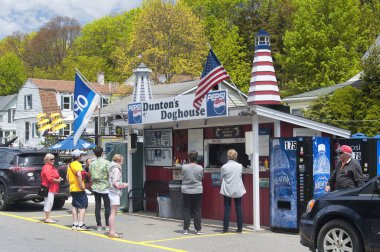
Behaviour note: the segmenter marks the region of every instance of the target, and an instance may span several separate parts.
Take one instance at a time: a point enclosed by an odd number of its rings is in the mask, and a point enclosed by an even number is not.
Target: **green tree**
[[[349,130],[354,133],[362,126],[362,122],[366,116],[367,109],[373,105],[372,101],[364,96],[361,90],[351,86],[348,86],[337,90],[331,95],[323,96],[316,99],[307,111],[305,111],[305,117],[313,120]]]
[[[82,34],[77,38],[71,51],[70,50],[69,59],[65,63],[65,71],[64,76],[71,72],[75,71],[73,67],[76,67],[85,74],[87,70],[83,70],[83,67],[72,63],[77,62],[85,63],[85,69],[89,69],[94,62],[93,59],[100,59],[99,63],[95,64],[93,68],[101,67],[104,69],[98,69],[98,71],[105,72],[105,78],[110,81],[124,81],[128,76],[123,72],[125,60],[122,50],[126,45],[130,43],[130,39],[132,27],[132,23],[139,10],[137,9],[119,15],[111,16],[107,16],[94,21],[86,25],[82,29]],[[96,81],[96,74],[91,73],[88,77],[90,81]],[[90,60],[87,64],[84,60],[86,58]],[[94,72],[92,69],[90,72]]]
[[[15,53],[10,52],[0,57],[0,95],[7,95],[17,93],[19,89],[27,79],[25,68],[23,63],[21,59],[17,57]]]
[[[247,56],[247,48],[239,26],[237,25],[239,17],[240,17],[244,10],[246,1],[236,0],[184,0],[184,1],[201,21],[204,27],[207,38],[215,53],[237,86],[241,88],[244,91],[248,91],[250,78],[251,67],[251,63],[253,59]],[[205,62],[203,58],[201,62]]]
[[[202,64],[206,56],[207,50],[206,41],[202,25],[190,9],[180,1],[173,2],[169,1],[153,0],[144,0],[141,11],[133,23],[133,31],[129,47],[125,53],[126,57],[126,65],[125,72],[130,72],[137,65],[139,61],[142,61],[148,66],[153,69],[153,77],[157,79],[160,75],[164,75],[169,82],[174,74],[181,74],[193,76],[199,76],[202,68]],[[137,57],[140,54],[142,55],[142,60]]]
[[[363,92],[368,96],[380,102],[380,46],[375,46],[370,49],[368,56],[366,59],[362,61],[362,65],[363,71],[361,78],[367,83],[363,87]]]
[[[299,93],[338,83],[346,80],[358,73],[360,69],[360,58],[363,52],[362,49],[363,36],[360,31],[360,4],[359,0],[337,0],[333,1],[325,0],[297,0],[296,10],[294,14],[293,25],[292,29],[286,32],[284,39],[285,54],[279,58],[283,66],[286,73],[285,77],[288,83],[286,84],[287,94],[292,94]]]

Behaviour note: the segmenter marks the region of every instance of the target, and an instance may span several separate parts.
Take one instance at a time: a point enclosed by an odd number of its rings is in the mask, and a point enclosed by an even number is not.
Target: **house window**
[[[102,108],[108,106],[109,104],[109,97],[102,97],[101,102],[101,106]]]
[[[59,131],[59,133],[62,137],[62,135],[65,136],[69,136],[71,133],[72,124],[67,124],[67,127],[64,128]]]
[[[38,131],[38,127],[37,123],[32,123],[32,137],[35,138],[40,138],[40,132]]]
[[[71,110],[72,108],[72,102],[73,100],[71,95],[62,95],[61,98],[61,109],[64,110]]]
[[[32,96],[31,94],[29,95],[25,95],[24,98],[24,110],[31,110],[32,108]]]
[[[10,123],[14,122],[14,120],[16,109],[8,109],[8,123]]]
[[[25,122],[25,141],[28,141],[30,136],[30,124],[29,122]]]

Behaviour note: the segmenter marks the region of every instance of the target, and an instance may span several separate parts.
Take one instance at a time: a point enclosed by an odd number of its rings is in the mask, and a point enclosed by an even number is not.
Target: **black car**
[[[36,202],[40,202],[44,199],[36,194],[41,184],[41,171],[44,164],[44,157],[50,151],[42,150],[0,147],[0,210],[7,210],[12,204],[16,202],[32,200]],[[54,198],[54,208],[62,208],[69,195],[68,186],[65,179],[61,182],[59,191]],[[66,178],[66,170],[65,166],[60,166],[58,170],[62,178]],[[55,166],[58,167],[59,163],[58,157],[55,160]],[[55,155],[57,153],[51,153]]]
[[[361,252],[363,251],[380,252],[380,184],[379,177],[375,177],[362,187],[353,189],[336,191],[312,200],[308,204],[307,211],[302,215],[300,223],[300,241],[302,245],[309,247],[311,251],[345,251]]]

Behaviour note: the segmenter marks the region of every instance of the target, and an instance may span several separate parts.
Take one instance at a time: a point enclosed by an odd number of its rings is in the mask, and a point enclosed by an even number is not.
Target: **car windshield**
[[[45,154],[41,153],[41,154],[34,153],[32,154],[28,154],[20,155],[18,158],[18,165],[21,167],[28,167],[33,166],[31,167],[37,166],[41,166],[41,167],[45,164],[44,160]],[[58,160],[55,160],[55,165],[59,164],[58,163]]]

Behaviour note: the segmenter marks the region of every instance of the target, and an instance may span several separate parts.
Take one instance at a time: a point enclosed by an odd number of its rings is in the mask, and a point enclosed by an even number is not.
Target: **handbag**
[[[48,195],[49,189],[48,187],[41,184],[37,194],[42,197],[47,197]]]

